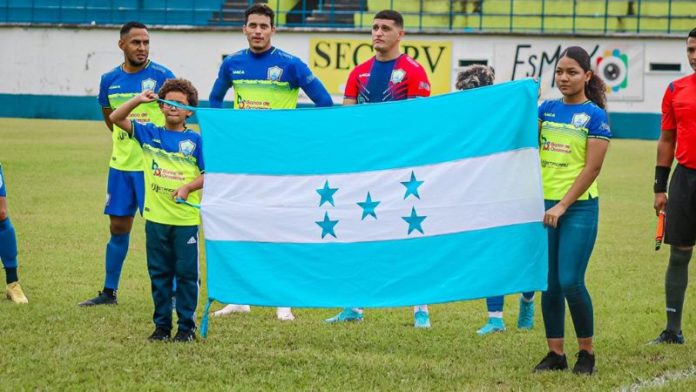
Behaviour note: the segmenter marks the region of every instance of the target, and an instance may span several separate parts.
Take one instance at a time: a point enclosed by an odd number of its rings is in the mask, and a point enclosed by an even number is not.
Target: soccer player
[[[665,278],[665,288],[667,324],[665,329],[652,343],[667,343],[684,344],[684,339],[681,328],[683,304],[688,281],[688,267],[696,238],[696,28],[689,32],[686,44],[688,61],[694,72],[669,84],[664,94],[662,105],[662,129],[657,146],[657,156],[654,187],[654,207],[657,214],[665,211],[665,243],[670,244],[670,256]],[[669,199],[667,195],[667,182],[675,154],[678,163],[669,183]]]
[[[6,197],[7,197],[5,181],[2,169],[2,165],[0,162],[0,261],[2,261],[6,276],[6,298],[17,304],[26,304],[28,301],[20,285],[18,276],[17,245],[15,230],[11,222],[8,214]]]
[[[430,96],[430,83],[423,67],[413,59],[400,51],[399,44],[404,35],[403,24],[403,17],[399,12],[391,10],[382,10],[375,15],[372,28],[372,39],[375,55],[365,62],[357,66],[350,74],[346,85],[343,104],[348,105],[383,102]],[[359,308],[344,308],[339,314],[324,321],[329,323],[353,321],[359,321],[363,319],[363,310]],[[430,319],[427,305],[419,305],[414,307],[415,328],[431,328]]]
[[[595,242],[598,224],[598,189],[596,180],[601,170],[611,136],[606,113],[605,85],[601,79],[593,73],[589,54],[582,48],[574,46],[563,51],[558,61],[555,72],[555,82],[562,94],[562,98],[542,102],[538,110],[540,133],[540,154],[543,188],[546,210],[542,222],[547,226],[549,250],[548,289],[542,293],[542,310],[549,353],[535,367],[534,371],[566,370],[568,366],[564,350],[565,307],[567,302],[575,329],[579,350],[573,373],[590,375],[595,372],[595,356],[593,348],[593,330],[594,326],[592,301],[583,279]]]
[[[112,123],[109,116],[113,111],[131,98],[147,90],[157,91],[167,79],[175,78],[173,73],[168,69],[150,60],[149,55],[150,38],[146,26],[138,22],[128,22],[121,27],[118,45],[124,55],[124,62],[106,74],[102,75],[98,98],[106,125],[112,135],[113,144],[107,186],[107,193],[104,213],[109,215],[111,237],[106,247],[105,262],[105,280],[103,290],[95,297],[80,303],[80,306],[106,305],[117,304],[117,291],[123,264],[129,247],[129,239],[135,213],[138,208],[142,213],[144,200],[143,155],[139,146],[125,131]],[[164,116],[156,103],[146,103],[139,106],[130,113],[130,119],[164,125]]]
[[[186,342],[195,340],[195,314],[198,298],[199,273],[198,268],[198,226],[200,222],[200,215],[197,209],[176,202],[175,198],[190,199],[192,203],[200,203],[200,192],[195,192],[202,188],[204,167],[200,135],[186,128],[186,121],[193,113],[168,103],[159,104],[165,117],[165,124],[163,128],[151,123],[143,123],[129,119],[129,115],[139,104],[156,102],[158,95],[151,90],[147,90],[129,100],[110,114],[110,120],[140,145],[148,168],[145,172],[146,192],[144,213],[146,234],[147,261],[155,309],[153,319],[156,329],[148,339],[152,341],[167,341],[171,337],[173,284],[176,280],[176,310],[178,317],[178,330],[173,341]],[[198,93],[188,80],[173,79],[165,82],[159,90],[159,98],[179,104],[194,107],[198,105]]]
[[[233,108],[238,109],[295,109],[300,87],[317,107],[325,107],[334,105],[331,97],[321,82],[311,72],[306,64],[296,57],[272,46],[271,39],[275,31],[273,10],[264,4],[255,4],[246,10],[243,31],[250,46],[227,57],[223,62],[209,97],[211,108],[222,108],[224,96],[231,86],[234,90]],[[230,304],[213,314],[217,316],[229,314],[233,312],[249,312],[249,305]],[[294,321],[294,316],[289,307],[278,307],[277,318],[284,321]]]
[[[457,76],[456,89],[463,90],[494,84],[495,75],[494,68],[487,66],[478,64],[474,64],[461,71]],[[503,321],[504,296],[486,297],[488,316],[487,323],[481,328],[476,331],[480,335],[486,335],[495,332],[501,332],[505,331],[505,325]],[[517,325],[519,329],[529,329],[533,328],[534,322],[534,292],[525,292],[520,297],[520,305]]]

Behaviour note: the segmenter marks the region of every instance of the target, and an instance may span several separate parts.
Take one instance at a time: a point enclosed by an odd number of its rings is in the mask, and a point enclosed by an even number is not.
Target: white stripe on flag
[[[532,222],[540,222],[544,214],[541,181],[539,174],[538,149],[527,148],[487,156],[418,167],[334,175],[271,176],[206,173],[202,209],[206,240],[294,243],[357,242],[393,240],[431,236]],[[369,214],[363,218],[364,209],[356,203],[366,201],[368,191],[373,202],[379,202],[374,211],[376,218]],[[409,182],[412,172],[416,181],[424,181],[417,189],[420,199],[411,194],[404,200],[408,188],[401,182]],[[323,189],[328,180],[328,188],[337,189],[332,195],[334,206],[327,201],[320,206],[321,195],[316,191]],[[411,216],[414,208],[417,217],[425,217],[419,226],[423,233],[403,219]],[[326,214],[331,221],[338,221],[332,228],[334,232],[326,232],[316,223],[324,220]]]

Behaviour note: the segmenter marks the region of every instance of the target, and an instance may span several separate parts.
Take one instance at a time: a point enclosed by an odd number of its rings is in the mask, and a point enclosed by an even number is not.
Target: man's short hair
[[[140,29],[147,29],[147,27],[145,24],[135,21],[131,21],[126,23],[121,27],[120,34],[120,36],[123,37],[128,34],[131,30],[135,28]]]
[[[374,19],[383,19],[390,20],[394,21],[394,24],[400,28],[403,28],[404,24],[403,16],[397,11],[393,10],[382,10],[377,13],[374,17]]]
[[[188,106],[197,107],[198,105],[198,94],[197,89],[193,86],[191,82],[185,79],[167,79],[159,90],[158,95],[160,99],[165,99],[167,94],[170,92],[180,92],[186,95],[188,102]]]
[[[688,38],[696,38],[696,28],[695,28],[691,30],[688,35]]]
[[[274,12],[268,5],[264,4],[254,4],[245,11],[245,26],[248,21],[250,15],[254,14],[267,16],[270,18],[271,26],[272,28],[274,25]]]

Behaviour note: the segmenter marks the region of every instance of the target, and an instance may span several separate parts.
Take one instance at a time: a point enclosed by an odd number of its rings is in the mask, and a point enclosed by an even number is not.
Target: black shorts
[[[677,165],[670,181],[668,193],[668,200],[666,209],[665,228],[665,243],[677,246],[693,246],[696,242],[696,170],[685,167],[681,165]]]

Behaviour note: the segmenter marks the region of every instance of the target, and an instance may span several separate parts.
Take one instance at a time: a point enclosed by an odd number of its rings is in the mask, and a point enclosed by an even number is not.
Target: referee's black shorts
[[[677,165],[670,181],[668,193],[668,200],[666,209],[665,228],[665,243],[676,246],[693,246],[696,242],[696,170],[685,167],[681,165]]]

